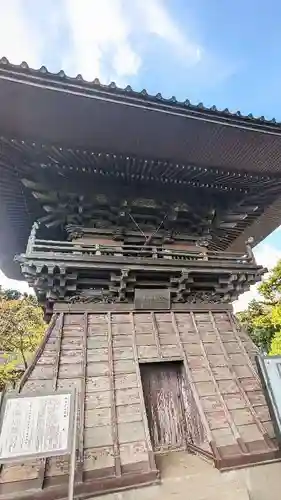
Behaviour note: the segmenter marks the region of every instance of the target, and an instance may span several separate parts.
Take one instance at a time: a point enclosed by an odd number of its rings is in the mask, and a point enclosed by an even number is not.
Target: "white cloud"
[[[186,36],[176,23],[162,0],[136,0],[130,3],[125,0],[68,0],[64,0],[65,18],[70,34],[70,42],[71,48],[63,66],[72,73],[79,72],[87,79],[91,80],[95,77],[100,77],[101,79],[129,77],[137,74],[142,64],[141,44],[135,42],[146,39],[153,34],[169,44],[175,51],[175,55],[180,55],[184,60],[186,64],[194,64],[200,60],[202,48]],[[111,68],[111,76],[104,69],[105,60]]]
[[[277,263],[281,258],[281,248],[280,250],[270,245],[265,242],[258,245],[254,251],[255,256],[257,264],[261,265],[266,268],[270,271]],[[257,288],[258,288],[259,284],[256,284],[251,287],[249,291],[241,295],[238,300],[233,303],[234,311],[236,312],[245,310],[251,300],[260,298]],[[263,277],[265,278],[269,275],[267,274]]]
[[[2,289],[12,289],[20,291],[22,293],[33,293],[33,291],[28,285],[25,281],[18,281],[9,279],[5,276],[1,270],[0,271],[0,285]]]
[[[116,74],[121,77],[128,75],[132,75],[137,73],[141,64],[141,59],[138,54],[133,51],[128,44],[124,43],[124,45],[120,44],[113,57],[112,63],[113,69]]]
[[[126,14],[126,8],[122,0],[64,0],[65,18],[70,34],[70,46],[69,55],[66,60],[64,65],[67,70],[68,66],[72,72],[81,73],[84,78],[91,80],[95,77],[103,77],[103,64],[107,59],[112,65],[114,74],[121,77],[136,74],[140,68],[141,62],[140,56],[134,49],[130,39],[133,29]]]
[[[281,249],[279,249],[269,244],[265,242],[258,245],[254,251],[255,257],[258,264],[263,266],[270,270],[273,268],[281,257]]]
[[[192,67],[188,77],[191,83],[209,85],[210,81],[206,75],[211,76],[214,72],[224,79],[229,76],[229,68],[225,72],[225,66],[217,55],[212,53],[197,40],[198,33],[193,34],[194,23],[190,17],[183,27],[179,24],[180,20],[173,12],[171,3],[166,0],[42,0],[0,0],[0,16],[3,20],[0,33],[0,55],[5,55],[11,62],[18,63],[25,59],[31,67],[39,67],[47,61],[50,71],[58,71],[58,64],[68,75],[75,76],[80,72],[86,80],[92,80],[97,77],[106,82],[114,80],[121,85],[130,82],[130,77],[134,77],[146,63],[150,64],[149,58],[152,53],[155,58],[155,66],[166,65],[170,56],[179,61],[179,71]]]
[[[201,60],[203,49],[200,45],[196,43],[187,35],[188,29],[183,32],[172,17],[162,0],[137,0],[139,8],[143,15],[146,30],[151,33],[156,35],[170,44],[176,51],[175,55],[179,54],[180,56],[184,57],[187,64],[194,64]]]
[[[36,31],[33,31],[25,15],[24,6],[24,2],[21,0],[2,0],[0,3],[0,17],[1,21],[0,38],[0,57],[5,56],[12,62],[15,64],[20,64],[23,60],[27,61],[30,66],[36,67],[40,66],[41,39],[37,37]]]

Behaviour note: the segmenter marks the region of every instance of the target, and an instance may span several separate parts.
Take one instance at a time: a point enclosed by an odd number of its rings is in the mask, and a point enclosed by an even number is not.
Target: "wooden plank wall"
[[[243,460],[265,461],[265,454],[275,450],[273,428],[253,361],[254,348],[247,336],[242,335],[234,321],[232,314],[227,312],[185,312],[69,313],[60,313],[33,371],[29,375],[21,392],[58,389],[65,389],[75,386],[79,394],[77,477],[78,481],[102,478],[119,477],[130,474],[141,475],[156,469],[151,443],[141,383],[139,363],[183,360],[187,381],[198,412],[198,417],[205,430],[206,442],[198,444],[205,450],[212,450],[218,463],[225,461],[237,465]],[[26,480],[37,480],[36,486],[44,487],[53,481],[67,481],[68,460],[63,457],[57,457],[44,463],[37,461],[20,466],[12,465],[3,467],[0,476],[0,484]]]

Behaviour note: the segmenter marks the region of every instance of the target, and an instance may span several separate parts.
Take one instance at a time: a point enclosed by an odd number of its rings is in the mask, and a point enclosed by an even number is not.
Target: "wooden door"
[[[141,365],[141,372],[145,403],[146,407],[151,437],[153,447],[155,451],[184,448],[186,447],[186,434],[181,385],[182,374],[181,363],[177,362],[164,363],[160,362]]]

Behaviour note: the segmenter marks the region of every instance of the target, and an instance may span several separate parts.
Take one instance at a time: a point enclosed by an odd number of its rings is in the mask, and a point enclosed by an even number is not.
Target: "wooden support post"
[[[81,483],[83,480],[84,449],[84,432],[85,410],[86,381],[87,361],[87,343],[88,321],[88,314],[89,313],[85,312],[83,318],[83,328],[82,351],[82,365],[83,363],[82,372],[83,372],[81,382],[80,407],[80,413],[78,433],[78,447],[77,470],[77,481]],[[78,402],[78,393],[75,398]],[[75,409],[78,411],[78,408]]]
[[[108,319],[108,351],[109,373],[110,382],[111,402],[111,422],[112,432],[113,448],[115,468],[115,476],[120,477],[122,473],[121,470],[121,463],[119,446],[118,433],[117,415],[116,402],[116,395],[115,382],[114,371],[113,348],[112,330],[111,317],[111,313],[108,313],[107,317]]]
[[[149,464],[151,471],[157,471],[154,454],[152,447],[148,421],[145,404],[142,385],[140,369],[139,365],[136,338],[135,324],[134,317],[134,313],[130,313],[131,317],[132,328],[133,338],[133,349],[134,357],[136,372],[138,388],[139,392],[141,409],[142,415],[142,419],[144,427],[146,448],[148,454]]]

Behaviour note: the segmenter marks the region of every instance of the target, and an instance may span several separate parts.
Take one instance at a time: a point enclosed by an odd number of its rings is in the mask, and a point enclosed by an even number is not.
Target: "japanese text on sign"
[[[68,438],[70,422],[71,394],[56,394],[30,397],[14,397],[8,398],[5,407],[0,437],[0,461],[34,455],[43,455],[50,456],[58,453],[63,454],[68,453]]]

